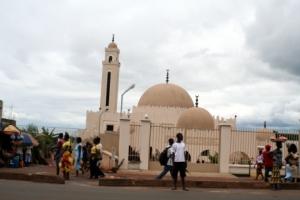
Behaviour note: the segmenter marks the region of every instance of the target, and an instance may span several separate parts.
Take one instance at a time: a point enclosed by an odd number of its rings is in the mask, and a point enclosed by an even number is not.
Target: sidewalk
[[[245,189],[249,188],[254,189],[267,189],[271,187],[267,184],[262,181],[257,181],[250,177],[237,177],[233,175],[229,174],[211,173],[194,173],[188,173],[186,179],[187,187],[212,188],[241,188]],[[155,180],[155,177],[161,172],[157,171],[153,171],[127,170],[123,171],[118,171],[118,173],[113,175],[109,175],[104,178],[99,179],[99,186],[134,186],[157,187],[172,187],[172,180],[169,174],[161,180]],[[178,180],[178,187],[180,187],[180,177]]]
[[[21,168],[0,168],[0,179],[22,180],[27,181],[38,182],[51,183],[60,184],[64,184],[65,182],[63,178],[55,175],[55,167],[48,166],[44,165],[33,165],[33,166]]]
[[[213,188],[248,189],[271,189],[271,185],[261,180],[255,180],[254,177],[238,177],[230,174],[212,173],[201,173],[193,172],[187,174],[186,181],[187,187],[194,188]],[[169,174],[161,180],[155,180],[155,178],[161,171],[152,171],[130,170],[122,170],[115,174],[107,175],[105,178],[99,179],[99,186],[132,186],[155,187],[172,187],[172,180]],[[281,183],[281,189],[300,189],[300,183]],[[180,180],[178,177],[178,189],[181,185]]]
[[[193,188],[220,188],[243,189],[271,189],[270,185],[260,180],[256,180],[252,177],[237,177],[231,174],[209,173],[197,173],[193,172],[187,174],[186,183],[187,181],[187,187]],[[116,173],[106,173],[106,177],[99,179],[98,186],[125,186],[148,187],[172,187],[172,180],[169,174],[161,180],[155,180],[155,177],[161,172],[157,171],[126,170],[121,170]],[[26,168],[0,168],[0,179],[8,179],[29,181],[62,184],[66,183],[61,176],[55,176],[55,166],[34,165]],[[89,175],[87,172],[85,175],[77,177],[71,176],[70,182],[87,183],[97,185],[96,180],[88,179]],[[283,183],[281,189],[300,189],[300,183]],[[180,188],[180,178],[178,181],[178,188]]]

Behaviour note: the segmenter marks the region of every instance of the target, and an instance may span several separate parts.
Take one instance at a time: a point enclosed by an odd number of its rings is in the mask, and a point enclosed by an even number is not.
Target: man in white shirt
[[[172,176],[173,178],[173,184],[174,184],[172,189],[175,190],[177,189],[177,180],[178,172],[180,172],[180,174],[182,185],[182,189],[186,191],[188,191],[185,184],[186,168],[187,164],[186,166],[185,149],[185,145],[183,141],[183,137],[182,133],[178,133],[176,136],[177,140],[172,146],[173,156],[174,159]]]

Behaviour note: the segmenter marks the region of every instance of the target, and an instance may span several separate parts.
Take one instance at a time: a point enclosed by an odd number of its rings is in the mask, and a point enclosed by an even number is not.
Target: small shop
[[[8,125],[0,131],[0,167],[9,167],[14,168],[25,167],[29,166],[32,162],[32,151],[33,147],[35,147],[39,145],[38,141],[31,135],[27,133],[23,132],[13,125]]]

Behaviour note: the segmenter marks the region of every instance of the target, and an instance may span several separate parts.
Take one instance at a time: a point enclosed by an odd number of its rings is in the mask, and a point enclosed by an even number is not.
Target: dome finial
[[[166,83],[170,82],[169,81],[169,69],[165,70],[167,71],[166,78]]]
[[[112,38],[112,42],[114,42],[114,37],[115,35],[113,33]]]
[[[196,99],[195,104],[196,107],[198,107],[198,99],[199,95],[195,95]]]

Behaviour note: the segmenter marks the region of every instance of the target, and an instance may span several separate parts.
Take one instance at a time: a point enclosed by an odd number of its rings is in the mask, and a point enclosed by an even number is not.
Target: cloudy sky
[[[67,127],[85,127],[85,110],[97,110],[99,103],[101,68],[105,48],[111,40],[112,32],[121,51],[120,93],[133,83],[137,86],[124,97],[124,108],[126,109],[136,105],[140,97],[146,89],[155,84],[165,82],[165,70],[170,68],[170,82],[180,85],[187,90],[192,97],[199,93],[199,105],[205,108],[213,115],[219,115],[227,118],[237,115],[238,127],[261,127],[265,119],[270,126],[299,129],[300,125],[300,36],[300,0],[266,0],[262,1],[218,0],[147,1],[61,0],[42,1],[34,0],[0,0],[0,97],[4,102],[4,114],[7,118],[12,116],[21,124],[33,123],[41,125]]]

